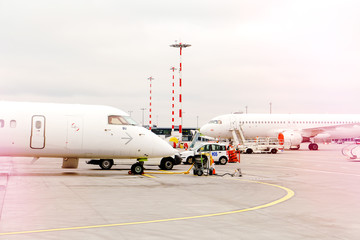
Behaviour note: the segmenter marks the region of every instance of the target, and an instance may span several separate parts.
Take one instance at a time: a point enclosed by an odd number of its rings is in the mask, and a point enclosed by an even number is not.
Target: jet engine
[[[292,149],[299,149],[303,139],[300,133],[299,132],[291,131],[287,131],[279,133],[278,138],[280,145],[283,145]]]

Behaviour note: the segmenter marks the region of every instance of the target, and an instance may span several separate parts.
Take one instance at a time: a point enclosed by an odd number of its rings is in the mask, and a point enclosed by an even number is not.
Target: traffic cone
[[[209,169],[210,173],[210,175],[215,175],[216,174],[215,169],[215,164],[213,159],[211,156],[211,161],[210,162],[211,164]]]

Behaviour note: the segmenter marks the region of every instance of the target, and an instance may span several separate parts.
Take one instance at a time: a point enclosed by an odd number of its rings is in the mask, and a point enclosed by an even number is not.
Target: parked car
[[[192,164],[194,161],[194,156],[203,153],[209,153],[212,157],[213,158],[215,163],[219,164],[224,165],[228,162],[227,148],[225,144],[215,143],[204,143],[188,151],[184,151],[180,153],[180,155],[184,164]]]

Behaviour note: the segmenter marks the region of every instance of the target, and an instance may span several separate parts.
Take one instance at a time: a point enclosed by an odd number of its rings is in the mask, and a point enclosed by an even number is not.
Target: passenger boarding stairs
[[[245,140],[242,128],[240,124],[238,122],[234,121],[232,124],[232,128],[230,130],[232,134],[234,142],[235,147],[236,146],[240,144],[244,144],[245,142]]]
[[[342,149],[342,154],[345,156],[349,157],[351,159],[359,159],[360,161],[360,145],[358,144],[352,144],[347,146]]]

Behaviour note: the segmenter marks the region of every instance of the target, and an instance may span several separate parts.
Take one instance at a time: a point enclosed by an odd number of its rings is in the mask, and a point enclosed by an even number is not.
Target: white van
[[[194,156],[200,154],[200,152],[203,153],[207,153],[211,154],[211,155],[214,160],[214,162],[219,164],[224,165],[228,162],[227,148],[225,144],[213,143],[204,143],[188,151],[181,152],[180,155],[184,164],[192,164],[194,161]]]

